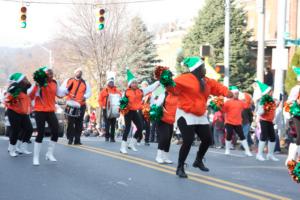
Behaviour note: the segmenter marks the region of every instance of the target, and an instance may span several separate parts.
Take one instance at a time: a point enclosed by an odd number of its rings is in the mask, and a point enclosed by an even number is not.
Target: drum
[[[120,95],[118,94],[109,94],[109,96],[107,98],[106,112],[108,120],[109,119],[114,118],[118,118],[120,115],[119,111],[120,99]]]
[[[70,100],[66,102],[65,115],[72,117],[79,117],[81,113],[80,107],[81,107],[79,103],[73,100]]]

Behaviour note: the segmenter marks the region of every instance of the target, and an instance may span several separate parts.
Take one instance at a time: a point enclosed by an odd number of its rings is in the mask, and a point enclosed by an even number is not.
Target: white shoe
[[[173,161],[169,159],[169,153],[164,151],[162,151],[162,155],[164,163],[168,164],[172,164],[173,162]]]
[[[16,152],[21,153],[22,153],[21,147],[22,143],[22,141],[21,140],[17,140],[17,142],[15,146],[16,146]]]
[[[263,155],[259,154],[257,154],[256,157],[257,160],[261,161],[265,161],[265,157],[264,159]]]
[[[41,143],[34,142],[34,146],[33,157],[33,165],[37,166],[40,165],[39,160],[39,156],[41,148]]]
[[[46,154],[46,160],[48,160],[52,162],[56,162],[57,161],[53,154],[54,152],[56,142],[50,140],[49,143],[48,150]]]
[[[155,159],[157,163],[162,164],[164,163],[163,156],[162,155],[163,151],[162,150],[158,150],[157,153],[156,159]]]
[[[135,146],[137,142],[138,141],[134,138],[132,138],[130,144],[129,142],[128,148],[136,152],[138,151]]]
[[[33,152],[28,151],[28,143],[25,142],[21,144],[21,149],[20,147],[21,153],[27,154],[28,155],[32,153]]]
[[[129,153],[127,151],[127,141],[122,141],[121,144],[120,153],[125,154]]]
[[[251,153],[247,142],[245,138],[244,140],[241,141],[241,143],[243,147],[245,150],[245,154],[250,157],[254,156],[251,154],[253,153]]]
[[[267,160],[278,161],[280,160],[276,158],[273,153],[274,153],[275,146],[275,142],[270,142],[269,140],[268,145],[268,149]]]
[[[13,157],[19,156],[18,155],[16,151],[16,145],[10,145],[9,150],[10,148],[9,153],[9,154],[12,158]]]
[[[257,160],[261,161],[265,161],[265,158],[263,156],[263,151],[265,146],[265,142],[263,141],[259,141],[258,147],[258,151],[256,157]]]
[[[294,143],[292,143],[289,145],[288,156],[285,163],[286,167],[288,163],[288,161],[295,160],[296,162],[297,156],[297,152],[299,147]]]
[[[230,155],[230,153],[231,141],[229,141],[225,140],[225,155]]]

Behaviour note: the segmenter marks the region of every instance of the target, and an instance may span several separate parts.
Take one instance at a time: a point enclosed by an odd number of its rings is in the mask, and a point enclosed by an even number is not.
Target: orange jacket
[[[22,92],[21,92],[18,97],[14,98],[9,94],[8,93],[5,99],[5,105],[7,108],[8,109],[12,110],[17,113],[19,114],[23,114],[27,115],[30,114],[31,110],[31,100],[29,96],[26,93]]]
[[[141,89],[138,89],[134,90],[130,88],[128,88],[125,92],[125,96],[129,99],[128,106],[129,110],[140,110],[142,108],[142,104],[143,92]]]
[[[242,111],[247,108],[248,108],[248,104],[245,102],[241,100],[235,99],[231,99],[227,101],[226,101],[223,106],[221,111],[225,113],[225,124],[237,125],[241,125],[242,123]]]
[[[227,96],[229,91],[227,87],[226,87],[214,80],[206,77],[204,78],[206,85],[205,91],[200,91],[200,85],[198,79],[191,73],[185,73],[174,79],[176,84],[175,88],[168,88],[168,90],[178,95],[178,108],[182,109],[187,113],[191,113],[197,116],[201,116],[205,114],[207,101],[209,95],[221,96]]]
[[[31,93],[30,94],[30,98],[34,100],[34,111],[43,112],[55,112],[56,108],[55,107],[55,102],[57,90],[57,85],[56,81],[52,80],[52,81],[47,83],[49,84],[45,87],[41,87],[39,92],[38,90],[39,88],[36,84],[34,87]]]
[[[174,124],[175,120],[176,111],[178,102],[178,97],[172,94],[173,93],[168,93],[165,100],[164,105],[163,116],[161,120],[162,121],[169,124]]]
[[[98,101],[100,107],[102,108],[106,108],[106,104],[108,95],[111,94],[119,94],[121,97],[121,92],[115,87],[108,87],[104,88],[99,94]]]
[[[81,104],[79,105],[84,105],[85,103],[85,98],[84,96],[86,92],[87,88],[85,81],[80,79],[79,80],[74,78],[70,78],[67,82],[67,84],[66,86],[69,91],[69,93],[67,95],[67,100],[74,100],[79,103]],[[75,95],[76,89],[77,90],[76,97]],[[80,83],[80,85],[78,84]],[[78,91],[77,89],[78,87]],[[78,86],[79,85],[79,88]]]
[[[276,109],[275,110],[271,110],[267,112],[265,112],[262,116],[261,114],[260,119],[265,121],[272,122],[273,122],[273,121],[275,117]]]

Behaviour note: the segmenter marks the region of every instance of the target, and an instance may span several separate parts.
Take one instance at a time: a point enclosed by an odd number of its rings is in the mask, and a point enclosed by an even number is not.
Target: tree
[[[177,56],[176,61],[176,70],[177,74],[180,74],[188,71],[188,69],[184,66],[181,65],[182,61],[183,61],[184,57],[183,51],[180,51]]]
[[[192,56],[199,55],[199,49],[200,45],[208,44],[212,46],[213,51],[210,60],[212,65],[219,63],[223,63],[224,57],[223,53],[224,45],[224,25],[225,23],[224,0],[206,0],[204,7],[199,12],[198,16],[195,20],[195,23],[184,39],[183,44],[184,56]],[[250,46],[248,41],[251,36],[251,32],[246,30],[246,14],[241,7],[236,7],[235,0],[231,0],[230,44],[230,84],[235,85],[246,91],[248,91],[253,81],[255,70],[256,69],[250,66]],[[219,12],[212,12],[217,10]]]
[[[153,72],[155,67],[155,63],[161,62],[157,58],[156,47],[153,42],[154,36],[148,31],[146,26],[140,17],[134,17],[131,22],[130,30],[129,30],[126,41],[126,46],[124,54],[124,59],[123,61],[135,74],[138,81],[146,80],[151,81],[153,80]]]
[[[300,48],[296,48],[296,50],[293,56],[291,61],[291,65],[288,68],[285,81],[285,91],[289,93],[291,89],[291,88],[295,86],[297,82],[297,77],[292,68],[293,66],[298,67],[300,67]]]

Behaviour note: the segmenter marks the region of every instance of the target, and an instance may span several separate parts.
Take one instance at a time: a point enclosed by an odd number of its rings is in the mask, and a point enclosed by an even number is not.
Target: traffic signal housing
[[[214,68],[217,73],[221,75],[221,77],[224,77],[224,64],[220,63],[217,63]]]
[[[22,6],[20,10],[21,12],[20,18],[21,24],[21,28],[26,28],[27,26],[27,21],[26,23],[27,15],[27,7],[23,6],[23,8]]]
[[[105,10],[106,9],[101,8],[99,11],[98,27],[98,30],[103,30],[104,28],[105,16],[104,18]]]

